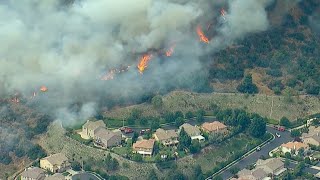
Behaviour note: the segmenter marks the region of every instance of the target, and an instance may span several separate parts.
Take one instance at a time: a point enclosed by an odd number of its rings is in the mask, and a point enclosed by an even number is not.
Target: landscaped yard
[[[199,164],[201,167],[204,173],[206,173],[213,170],[218,164],[219,163],[227,161],[229,157],[235,156],[235,154],[244,152],[245,151],[249,150],[262,142],[263,141],[259,139],[255,139],[249,136],[244,134],[240,134],[218,145],[212,145],[205,148],[200,152],[202,153],[192,156],[188,156],[184,158],[178,160],[178,167],[187,174],[189,174],[193,171],[193,166]]]

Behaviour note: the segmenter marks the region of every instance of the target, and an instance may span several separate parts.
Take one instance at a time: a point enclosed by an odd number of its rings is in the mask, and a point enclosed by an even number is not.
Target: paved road
[[[290,137],[290,132],[286,131],[284,132],[280,132],[270,127],[267,127],[267,131],[273,134],[275,134],[277,131],[281,136],[280,138],[276,137],[275,139],[267,144],[263,147],[262,147],[260,151],[257,151],[253,153],[241,160],[237,163],[230,167],[238,167],[239,169],[243,169],[250,165],[255,163],[261,156],[267,157],[269,156],[269,152],[282,144],[293,140],[294,139]],[[218,175],[220,175],[223,179],[228,179],[232,177],[232,174],[228,171],[230,170],[227,170]]]

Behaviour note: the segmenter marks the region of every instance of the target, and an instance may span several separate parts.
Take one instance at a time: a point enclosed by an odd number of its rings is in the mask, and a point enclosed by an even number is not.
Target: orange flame
[[[48,88],[45,86],[41,86],[40,89],[40,91],[44,92],[48,91]]]
[[[174,51],[174,49],[176,45],[175,44],[171,46],[166,52],[166,56],[168,57],[172,56],[172,55]]]
[[[202,30],[200,25],[198,26],[197,27],[197,33],[199,37],[199,39],[200,41],[205,43],[209,43],[209,40],[205,35]]]
[[[150,54],[144,54],[141,58],[139,64],[137,66],[138,69],[141,74],[143,73],[148,64],[148,63],[151,59],[152,55]]]

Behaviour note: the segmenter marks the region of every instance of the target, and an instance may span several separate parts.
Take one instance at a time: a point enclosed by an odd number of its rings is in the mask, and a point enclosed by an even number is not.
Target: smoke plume
[[[27,103],[43,111],[48,112],[61,119],[70,119],[71,123],[82,117],[91,116],[96,111],[95,107],[104,104],[120,103],[136,100],[147,94],[167,91],[176,88],[196,90],[202,90],[206,84],[207,74],[206,65],[200,61],[207,53],[216,51],[226,46],[230,43],[248,34],[266,30],[269,26],[266,8],[272,0],[236,0],[209,2],[190,0],[116,0],[80,0],[68,5],[55,0],[40,1],[36,0],[12,0],[0,2],[0,20],[1,24],[0,35],[2,42],[0,46],[0,88],[1,95],[10,96],[17,92],[28,98],[35,91],[38,95]],[[209,46],[199,42],[195,29],[198,24],[205,25],[216,20],[213,29],[214,33]],[[111,69],[121,66],[130,66],[126,72],[115,75],[114,79],[101,82],[100,77]],[[153,54],[146,71],[141,75],[136,68],[141,55],[148,52]],[[176,45],[172,57],[165,57],[162,52],[173,44]],[[225,8],[227,12],[225,23],[220,18],[219,8]],[[70,106],[78,103],[82,104],[75,115],[70,111]],[[46,93],[38,90],[43,84],[49,89]]]

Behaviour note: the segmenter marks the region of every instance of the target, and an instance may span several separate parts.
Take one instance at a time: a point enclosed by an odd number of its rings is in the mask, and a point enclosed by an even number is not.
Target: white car
[[[281,137],[279,133],[275,133],[275,134],[279,139]]]

